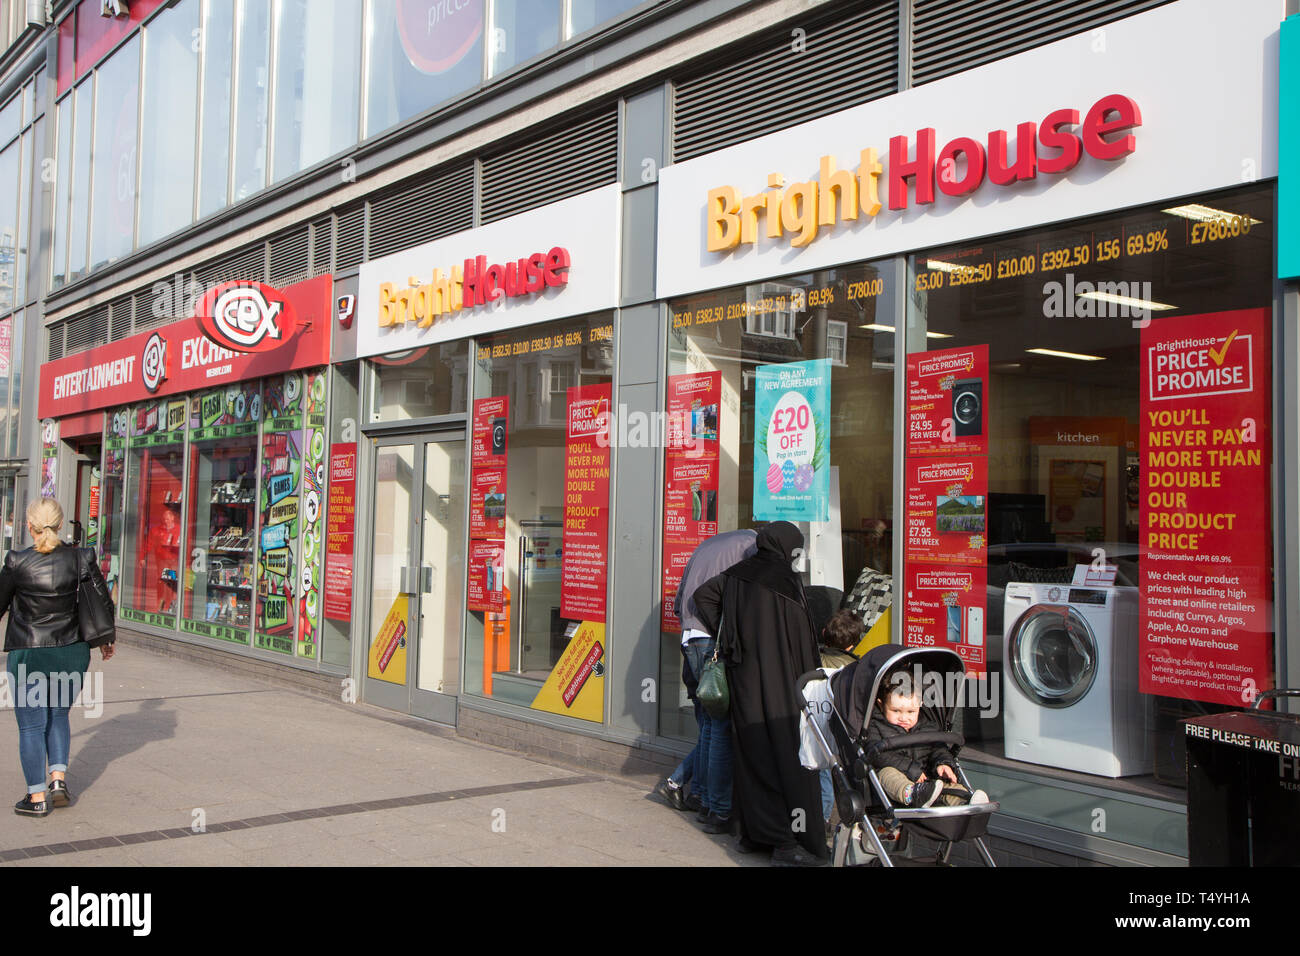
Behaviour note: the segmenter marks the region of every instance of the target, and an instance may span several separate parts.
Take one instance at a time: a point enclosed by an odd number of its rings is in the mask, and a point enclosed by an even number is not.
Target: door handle
[[[433,589],[433,577],[434,567],[426,565],[421,567],[421,584],[423,593],[432,593]]]
[[[400,593],[411,595],[418,593],[419,585],[419,576],[420,568],[403,566],[401,570],[399,580],[399,589]]]

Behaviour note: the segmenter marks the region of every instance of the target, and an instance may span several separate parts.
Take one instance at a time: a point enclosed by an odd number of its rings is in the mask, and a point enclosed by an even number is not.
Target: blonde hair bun
[[[50,497],[44,497],[29,504],[26,510],[26,517],[36,550],[41,553],[50,553],[60,544],[58,534],[64,520],[64,512],[58,501]]]

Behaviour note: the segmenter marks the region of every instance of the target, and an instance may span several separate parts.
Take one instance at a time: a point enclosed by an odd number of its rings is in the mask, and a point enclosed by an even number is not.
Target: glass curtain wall
[[[273,181],[282,180],[356,143],[358,131],[360,100],[362,0],[335,0],[328,16],[321,16],[319,6],[303,0],[275,0],[276,73],[274,87],[275,107],[273,117]]]
[[[99,268],[131,252],[134,247],[136,195],[139,73],[140,67],[140,41],[138,36],[128,41],[111,56],[96,73],[93,146],[88,161],[95,171],[91,199],[91,269]]]
[[[201,219],[225,206],[228,201],[231,105],[234,55],[234,22],[235,0],[208,0],[204,5],[201,39],[202,69],[200,123],[200,148],[197,217]]]
[[[184,0],[152,20],[144,34],[144,94],[141,121],[139,244],[144,246],[191,223],[193,215],[194,187],[194,161],[199,48],[199,0]]]

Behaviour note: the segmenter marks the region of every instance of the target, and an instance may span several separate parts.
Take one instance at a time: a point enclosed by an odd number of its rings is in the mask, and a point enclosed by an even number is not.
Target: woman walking
[[[89,668],[91,646],[81,639],[78,610],[78,586],[84,573],[102,600],[107,598],[107,590],[94,557],[79,558],[79,549],[63,545],[57,536],[64,519],[62,508],[54,498],[43,498],[27,507],[27,527],[35,545],[29,549],[8,552],[0,573],[0,614],[11,613],[4,644],[19,730],[20,759],[27,785],[27,795],[14,806],[19,815],[44,816],[73,800],[65,780],[70,748],[69,712]],[[99,645],[104,662],[115,654],[111,640]]]

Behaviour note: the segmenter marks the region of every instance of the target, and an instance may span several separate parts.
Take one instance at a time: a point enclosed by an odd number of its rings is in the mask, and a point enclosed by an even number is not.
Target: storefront
[[[363,413],[358,526],[375,547],[357,555],[356,579],[364,582],[354,619],[366,627],[361,693],[366,700],[454,724],[459,702],[486,701],[524,715],[540,710],[598,724],[603,720],[611,447],[599,438],[610,415],[619,264],[620,190],[614,185],[364,263],[358,281],[356,355],[367,359],[360,373]]]
[[[960,723],[979,782],[1003,803],[1002,836],[1100,857],[1167,861],[1186,853],[1180,717],[1245,706],[1286,671],[1274,555],[1297,547],[1293,530],[1283,527],[1273,466],[1294,401],[1275,388],[1281,359],[1274,284],[1276,133],[1269,108],[1277,76],[1259,50],[1277,47],[1278,4],[1248,3],[1216,31],[1215,50],[1243,69],[1205,72],[1189,56],[1201,3],[1175,5],[665,169],[659,183],[657,293],[668,304],[664,415],[687,423],[664,456],[661,679],[669,681],[681,662],[671,600],[690,550],[707,535],[784,517],[805,529],[807,582],[863,616],[870,644],[887,641],[955,649],[972,674]],[[660,695],[660,733],[690,738],[694,723],[676,693]]]
[[[142,631],[317,666],[322,661],[322,579],[331,279],[323,276],[278,290],[258,283],[230,283],[197,292],[196,315],[41,367],[39,409],[43,424],[45,483],[52,494],[73,473],[84,541],[96,549],[123,622]]]

